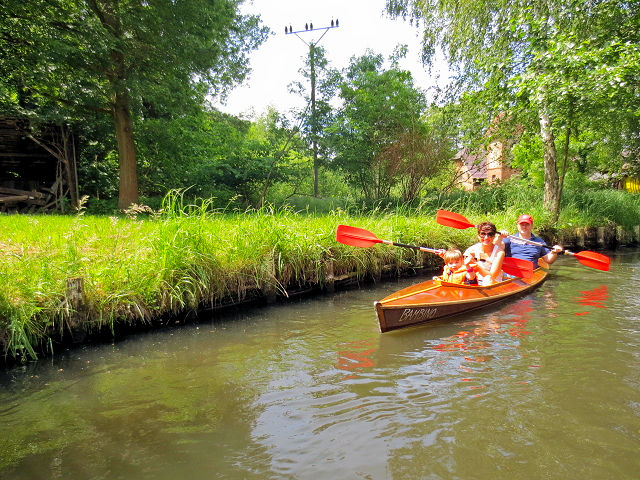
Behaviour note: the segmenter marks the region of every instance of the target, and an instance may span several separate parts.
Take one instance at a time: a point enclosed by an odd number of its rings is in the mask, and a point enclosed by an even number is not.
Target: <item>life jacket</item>
[[[462,266],[454,270],[447,266],[444,267],[443,273],[439,280],[450,283],[465,284],[477,284],[477,280],[470,281],[466,279],[467,270],[467,266],[463,264]]]

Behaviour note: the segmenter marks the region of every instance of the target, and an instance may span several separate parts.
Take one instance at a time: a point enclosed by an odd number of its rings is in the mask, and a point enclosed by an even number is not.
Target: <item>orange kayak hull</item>
[[[542,284],[548,275],[548,270],[543,268],[537,268],[530,278],[513,278],[488,286],[475,286],[454,284],[430,280],[400,290],[374,303],[381,332],[393,330],[465,313],[516,297],[528,293]]]

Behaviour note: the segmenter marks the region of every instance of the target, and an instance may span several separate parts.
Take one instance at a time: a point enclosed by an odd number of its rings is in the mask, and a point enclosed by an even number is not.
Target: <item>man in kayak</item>
[[[502,238],[505,249],[505,256],[528,260],[532,262],[534,266],[538,266],[538,259],[542,258],[547,264],[552,264],[556,260],[559,253],[563,251],[562,247],[556,244],[552,247],[548,247],[545,241],[539,237],[533,235],[532,230],[533,220],[531,215],[525,214],[519,216],[517,223],[518,233],[514,236],[522,239],[538,243],[543,245],[536,245],[524,242],[515,238]],[[501,232],[501,238],[510,235],[506,232]]]

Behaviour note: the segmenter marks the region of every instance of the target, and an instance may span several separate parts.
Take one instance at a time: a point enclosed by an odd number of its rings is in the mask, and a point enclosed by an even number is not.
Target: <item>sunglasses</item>
[[[481,237],[487,236],[485,237],[494,237],[495,235],[495,233],[492,233],[482,232],[477,235]]]

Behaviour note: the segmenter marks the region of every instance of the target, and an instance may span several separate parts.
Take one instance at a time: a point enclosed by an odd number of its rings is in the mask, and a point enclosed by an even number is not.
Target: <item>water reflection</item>
[[[373,367],[374,363],[371,357],[377,348],[377,339],[369,339],[365,340],[342,343],[338,345],[339,350],[337,351],[338,360],[336,364],[336,368],[349,372],[360,373],[365,369]],[[343,376],[343,380],[356,378],[355,374]]]
[[[500,335],[507,334],[513,337],[519,337],[531,334],[525,328],[530,319],[528,313],[533,311],[533,300],[524,299],[508,305],[494,313],[489,313],[486,318],[482,318],[462,324],[470,328],[460,331],[434,347],[436,351],[469,350],[490,350],[493,345],[500,341]]]
[[[578,300],[578,303],[581,305],[590,306],[598,308],[606,308],[606,304],[602,303],[609,299],[608,288],[605,284],[590,290],[580,292],[581,296]],[[589,311],[585,311],[581,312],[576,312],[575,315],[580,316],[589,314]]]

